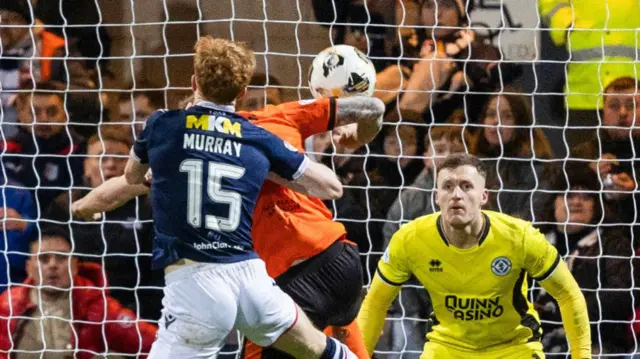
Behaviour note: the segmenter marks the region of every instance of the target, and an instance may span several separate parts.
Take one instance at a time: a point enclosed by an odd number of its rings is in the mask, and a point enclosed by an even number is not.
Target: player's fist
[[[335,128],[332,132],[333,141],[339,149],[349,149],[353,150],[357,149],[363,145],[357,138],[357,124],[351,124]]]

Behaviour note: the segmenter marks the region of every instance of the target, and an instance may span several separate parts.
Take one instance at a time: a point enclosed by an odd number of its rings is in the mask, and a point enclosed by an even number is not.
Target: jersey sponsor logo
[[[432,259],[429,263],[430,267],[429,270],[431,272],[443,272],[442,263],[440,260],[436,259]]]
[[[511,271],[512,265],[511,261],[508,258],[504,257],[497,257],[492,261],[491,265],[491,269],[493,273],[497,276],[505,276]]]
[[[225,117],[221,116],[200,115],[199,117],[194,115],[188,115],[186,118],[186,122],[185,127],[188,129],[199,129],[207,131],[212,131],[232,135],[239,138],[243,137],[242,136],[241,122],[234,122]]]
[[[445,298],[445,306],[452,313],[454,318],[463,321],[473,321],[500,317],[504,311],[504,307],[501,305],[499,296],[494,298],[462,298],[455,295],[447,295]]]
[[[195,242],[192,244],[195,249],[200,250],[214,250],[233,249],[241,251],[245,249],[242,246],[238,245],[234,245],[223,242],[219,242],[215,241],[214,242],[204,243],[197,243]]]

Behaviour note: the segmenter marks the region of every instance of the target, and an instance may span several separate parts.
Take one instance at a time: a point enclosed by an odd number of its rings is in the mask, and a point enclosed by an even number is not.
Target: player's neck
[[[236,103],[236,99],[230,103],[225,104],[219,103],[210,99],[208,99],[203,96],[198,92],[196,92],[198,91],[194,92],[194,99],[193,103],[195,104],[202,101],[214,104],[214,105],[222,107],[226,106],[230,106],[235,108]]]
[[[461,228],[455,228],[444,221],[443,226],[449,243],[455,247],[463,249],[470,248],[478,244],[485,224],[485,220],[483,215],[480,212],[477,217],[467,225]]]

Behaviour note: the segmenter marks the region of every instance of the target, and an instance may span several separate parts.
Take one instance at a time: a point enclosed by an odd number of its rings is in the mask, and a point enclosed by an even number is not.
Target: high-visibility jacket
[[[556,45],[566,47],[570,54],[570,61],[567,67],[567,81],[565,87],[569,109],[581,110],[601,108],[602,91],[613,81],[622,77],[640,78],[640,67],[635,63],[638,56],[638,44],[640,32],[640,1],[636,0],[538,0],[540,16],[549,28],[551,37]]]

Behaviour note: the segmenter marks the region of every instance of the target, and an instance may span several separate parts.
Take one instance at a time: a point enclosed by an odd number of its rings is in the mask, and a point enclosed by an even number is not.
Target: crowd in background
[[[635,270],[640,202],[637,187],[639,169],[636,118],[640,113],[636,60],[637,46],[633,29],[640,28],[640,3],[629,0],[610,2],[596,0],[567,2],[538,0],[539,13],[551,42],[570,53],[561,105],[549,108],[558,126],[566,126],[563,136],[567,156],[556,155],[544,129],[536,125],[531,96],[520,87],[524,64],[502,61],[501,51],[492,41],[469,30],[473,0],[397,0],[397,7],[416,13],[421,26],[390,31],[382,16],[354,0],[312,1],[318,22],[351,24],[332,27],[334,42],[352,45],[370,55],[378,72],[376,95],[387,104],[384,128],[371,145],[355,150],[335,148],[328,133],[307,139],[309,155],[333,168],[346,188],[342,199],[326,204],[345,225],[350,239],[359,245],[366,273],[372,274],[383,251],[400,224],[438,210],[433,197],[436,170],[444,155],[467,151],[486,161],[491,201],[485,209],[499,211],[534,222],[567,261],[587,300],[595,352],[628,357],[640,349],[640,312],[635,289],[639,271]],[[2,110],[2,232],[0,270],[0,314],[10,325],[0,325],[0,349],[34,350],[78,348],[89,359],[96,352],[137,353],[147,351],[155,333],[153,324],[160,316],[163,273],[150,271],[152,236],[151,210],[148,198],[140,196],[95,222],[71,218],[70,204],[104,181],[123,174],[129,151],[147,116],[166,105],[161,91],[137,91],[124,84],[119,92],[100,91],[103,79],[112,75],[107,60],[112,40],[103,28],[76,26],[63,33],[56,16],[58,1],[38,0],[0,0],[2,24],[25,26],[1,27],[0,75]],[[389,353],[379,358],[418,358],[429,326],[430,303],[426,290],[408,284],[392,308],[378,349]],[[550,356],[568,351],[556,303],[533,282],[530,295],[543,321],[545,350]],[[287,100],[276,77],[256,73],[247,96],[237,103],[237,109],[255,110]],[[50,288],[31,289],[38,279],[54,287],[72,288],[71,293]],[[44,246],[62,252],[58,255],[37,256]],[[38,318],[54,316],[39,327],[23,317]],[[69,330],[69,318],[85,320]],[[99,326],[108,318],[116,321],[110,326]],[[39,260],[43,273],[33,270]],[[100,308],[94,315],[85,309]]]

